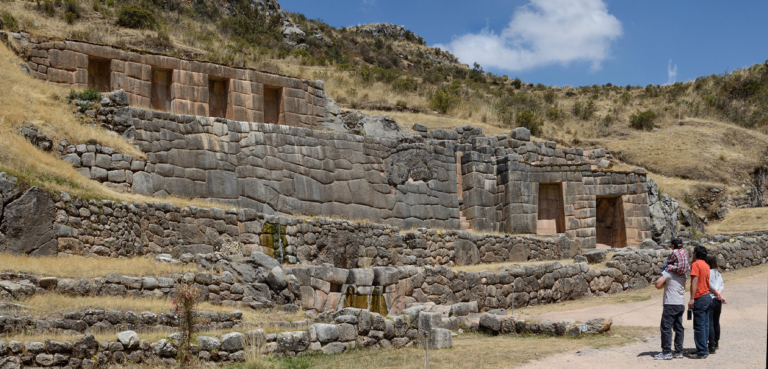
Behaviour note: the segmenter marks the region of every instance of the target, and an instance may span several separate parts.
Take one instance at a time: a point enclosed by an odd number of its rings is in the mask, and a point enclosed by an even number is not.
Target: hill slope
[[[725,209],[750,205],[754,194],[751,173],[768,161],[768,64],[760,64],[725,75],[714,75],[668,86],[612,86],[552,87],[525,83],[516,78],[485,73],[480,65],[464,66],[450,53],[426,46],[422,39],[401,26],[381,24],[336,28],[298,13],[285,12],[275,0],[242,1],[180,0],[134,2],[122,0],[46,0],[36,3],[20,0],[4,4],[0,15],[7,29],[23,29],[41,36],[80,39],[266,70],[305,78],[325,80],[326,92],[345,109],[387,110],[406,128],[417,122],[436,128],[448,128],[469,124],[482,127],[487,134],[499,134],[521,125],[530,128],[537,137],[556,141],[565,146],[606,147],[613,153],[616,165],[646,166],[664,190],[701,215],[715,217]],[[629,128],[633,117],[641,130]]]

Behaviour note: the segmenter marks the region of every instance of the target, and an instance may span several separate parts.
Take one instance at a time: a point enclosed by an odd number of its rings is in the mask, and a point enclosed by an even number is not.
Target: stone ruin
[[[479,129],[466,126],[451,130],[429,130],[417,124],[412,135],[386,119],[377,130],[355,129],[359,136],[338,128],[337,106],[324,94],[322,81],[308,81],[256,71],[120,49],[76,41],[53,41],[24,38],[29,65],[35,78],[79,88],[91,86],[105,92],[122,89],[124,96],[112,100],[128,102],[100,108],[99,122],[120,132],[128,131],[147,158],[146,162],[124,161],[122,155],[96,152],[85,144],[59,148],[85,176],[104,182],[115,182],[136,193],[161,197],[169,195],[212,200],[269,214],[323,215],[385,223],[406,229],[423,227],[523,234],[564,234],[586,249],[602,245],[619,248],[639,244],[652,236],[645,170],[624,172],[601,170],[607,162],[605,150],[558,148],[556,142],[534,142],[525,128],[517,128],[509,135],[486,137]],[[346,133],[319,131],[324,128],[339,129]]]

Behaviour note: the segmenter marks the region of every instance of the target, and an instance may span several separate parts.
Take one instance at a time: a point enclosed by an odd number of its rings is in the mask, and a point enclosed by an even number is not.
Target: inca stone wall
[[[103,92],[124,89],[131,105],[159,108],[178,114],[192,114],[202,116],[210,116],[217,113],[213,105],[215,91],[210,90],[215,81],[221,81],[223,89],[220,93],[224,110],[220,116],[240,121],[263,122],[274,118],[274,123],[302,127],[317,127],[326,118],[324,83],[287,77],[258,71],[147,53],[142,53],[78,41],[50,41],[39,38],[24,37],[20,34],[12,34],[14,38],[25,46],[28,63],[34,77],[54,83],[80,88],[95,86]],[[264,118],[269,109],[265,105],[265,89],[277,90],[276,116]],[[94,68],[95,64],[104,64],[105,82],[103,87],[97,84]],[[158,81],[157,73],[166,73],[167,81]]]

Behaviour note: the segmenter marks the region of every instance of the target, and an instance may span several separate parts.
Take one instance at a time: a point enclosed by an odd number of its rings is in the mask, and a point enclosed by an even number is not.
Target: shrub
[[[37,9],[38,11],[43,13],[47,16],[51,17],[55,15],[55,5],[53,1],[49,0],[43,0],[42,4],[39,0],[37,2]]]
[[[15,17],[8,12],[4,10],[0,15],[0,28],[6,29],[15,32],[19,31],[19,24]]]
[[[557,121],[563,118],[563,114],[559,109],[555,108],[548,108],[546,112],[547,119],[551,120],[552,121]]]
[[[94,88],[90,87],[85,90],[81,92],[76,92],[74,89],[69,92],[68,99],[71,100],[77,100],[92,101],[97,102],[101,100],[101,93]]]
[[[596,110],[596,106],[594,100],[589,100],[586,104],[581,101],[577,101],[574,105],[572,109],[573,115],[582,119],[583,120],[589,120],[593,115]]]
[[[418,90],[418,83],[413,77],[407,77],[402,79],[398,79],[392,83],[393,90],[400,92],[412,92]]]
[[[460,86],[456,80],[454,83],[438,90],[434,93],[429,103],[429,107],[440,112],[440,113],[445,114],[449,112],[459,101],[458,90]]]
[[[81,10],[76,0],[66,0],[64,7],[64,12],[65,10],[64,17],[65,21],[69,24],[73,24],[75,21],[81,17]]]
[[[516,89],[520,89],[522,86],[522,81],[518,78],[517,77],[511,82],[512,86]]]
[[[197,330],[196,324],[200,323],[205,324],[206,322],[201,321],[195,308],[197,304],[197,299],[202,296],[202,291],[195,284],[182,284],[178,289],[176,294],[173,299],[174,311],[178,316],[181,336],[179,340],[179,345],[177,353],[179,362],[182,368],[187,366],[193,361],[193,355],[191,347],[192,341],[194,334]]]
[[[541,131],[541,127],[543,123],[541,119],[531,112],[527,111],[522,112],[518,113],[516,121],[518,127],[522,127],[526,128],[530,131],[532,135],[538,135]]]
[[[554,90],[554,89],[549,88],[544,94],[544,99],[548,104],[552,104],[555,102],[556,98],[556,94]]]
[[[657,117],[656,113],[650,110],[645,110],[632,115],[631,114],[630,121],[630,126],[635,129],[640,130],[650,130],[654,128],[654,121]]]
[[[631,98],[631,96],[628,91],[621,94],[621,101],[622,105],[627,105],[629,102]]]
[[[408,105],[406,101],[401,100],[397,100],[396,102],[396,106],[404,108],[407,108]]]
[[[124,27],[138,29],[152,29],[156,24],[156,20],[154,14],[150,11],[138,5],[132,4],[121,7],[118,12],[118,17],[117,24]]]

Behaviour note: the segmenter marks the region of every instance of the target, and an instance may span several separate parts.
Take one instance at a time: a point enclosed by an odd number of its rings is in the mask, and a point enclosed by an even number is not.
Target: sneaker
[[[684,358],[684,356],[683,352],[677,352],[673,353],[673,358],[676,359],[680,359]]]
[[[694,359],[706,359],[708,356],[708,354],[703,354],[695,353],[691,355],[690,354],[689,358]]]
[[[665,353],[660,353],[655,356],[654,357],[655,360],[672,360],[673,358],[673,357],[672,353],[664,354]]]

